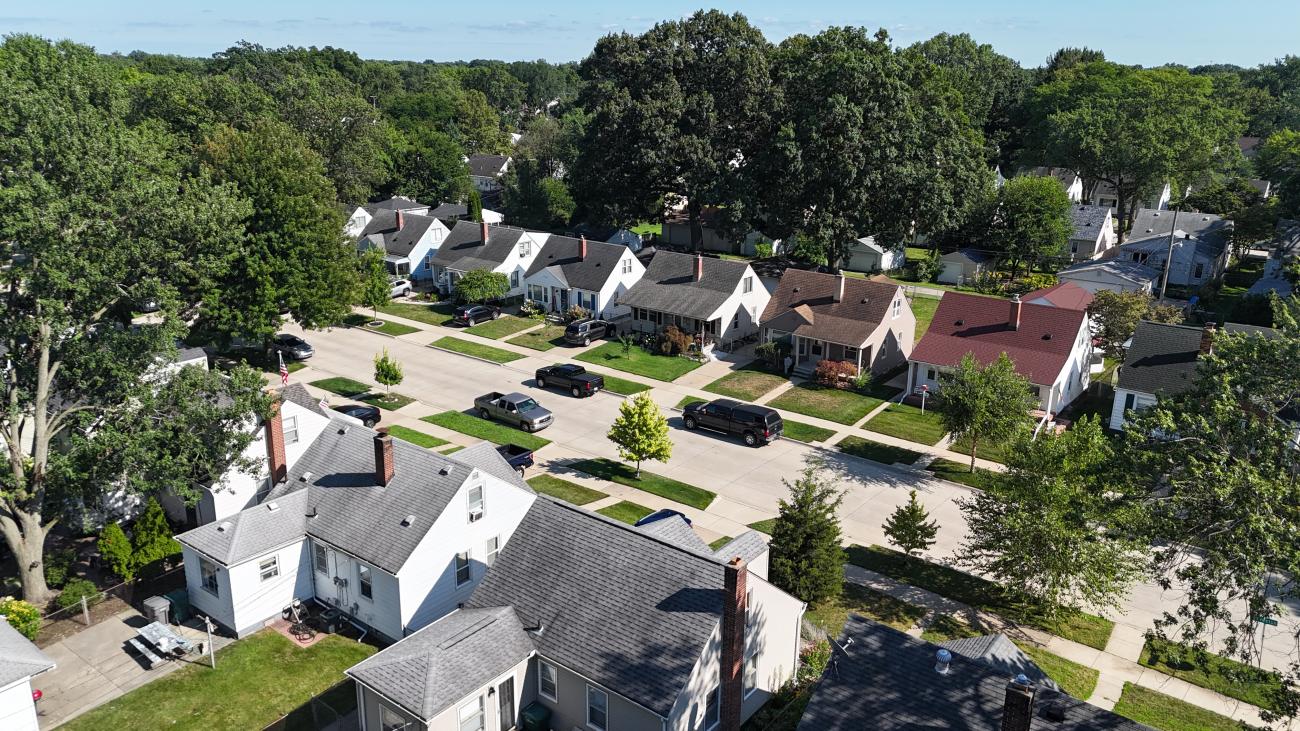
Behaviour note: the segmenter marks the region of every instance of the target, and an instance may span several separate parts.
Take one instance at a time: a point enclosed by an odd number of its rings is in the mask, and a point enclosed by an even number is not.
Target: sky
[[[27,33],[90,44],[102,52],[139,50],[205,57],[243,40],[269,46],[334,46],[354,51],[364,58],[449,61],[479,59],[573,61],[584,59],[599,36],[623,31],[639,33],[661,20],[685,17],[703,6],[744,13],[773,43],[797,33],[813,33],[832,24],[885,28],[897,44],[906,45],[942,32],[965,32],[1029,67],[1040,65],[1051,52],[1066,45],[1101,48],[1112,61],[1141,65],[1231,63],[1251,67],[1288,54],[1300,55],[1300,0],[1256,0],[1248,4],[1223,0],[894,0],[764,0],[703,5],[672,0],[654,2],[499,0],[476,2],[373,3],[337,0],[48,0],[44,2],[0,0],[0,34]]]

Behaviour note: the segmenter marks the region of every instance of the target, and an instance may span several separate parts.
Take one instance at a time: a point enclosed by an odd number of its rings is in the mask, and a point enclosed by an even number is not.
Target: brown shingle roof
[[[798,335],[855,347],[866,341],[887,316],[892,302],[899,294],[899,285],[795,269],[786,269],[760,320],[761,325],[787,329]],[[843,280],[843,295],[837,303],[833,298],[840,285]],[[795,327],[781,327],[782,323]],[[793,311],[798,317],[788,316]]]

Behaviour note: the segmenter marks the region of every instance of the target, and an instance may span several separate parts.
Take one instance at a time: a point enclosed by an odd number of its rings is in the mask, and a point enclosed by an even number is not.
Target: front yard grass
[[[396,337],[418,331],[420,329],[403,324],[380,319],[375,320],[368,316],[356,313],[351,313],[344,318],[344,324],[351,327],[358,327]],[[379,322],[379,325],[372,325],[371,322]]]
[[[547,351],[564,344],[563,337],[564,327],[552,324],[546,324],[540,329],[527,332],[506,340],[506,342],[539,351]]]
[[[637,489],[702,510],[706,509],[716,496],[713,492],[643,470],[639,478],[635,477],[634,467],[603,458],[581,460],[571,466],[573,469],[620,484]]]
[[[791,420],[783,420],[783,436],[798,441],[807,443],[816,442],[822,442],[834,436],[835,432],[829,429]]]
[[[945,479],[979,489],[986,489],[988,480],[993,473],[981,468],[976,468],[976,472],[971,472],[969,463],[961,463],[942,458],[936,458],[925,468],[936,476]]]
[[[650,508],[628,501],[621,501],[595,511],[617,521],[631,525],[655,511]]]
[[[717,551],[734,539],[730,536],[723,536],[708,544],[712,550]]]
[[[223,728],[260,729],[272,723],[338,682],[344,670],[376,652],[373,646],[333,635],[305,649],[294,646],[288,639],[270,630],[265,630],[219,650],[216,669],[195,662],[105,704],[69,722],[63,728],[81,731],[96,729],[133,729],[168,728],[201,730]]]
[[[482,337],[493,339],[500,339],[515,334],[533,327],[539,324],[536,320],[509,315],[502,315],[498,319],[489,321],[467,328],[465,332]]]
[[[771,518],[752,523],[747,526],[749,528],[768,535],[771,535],[777,518]]]
[[[931,446],[939,442],[946,433],[940,416],[932,407],[923,413],[920,408],[904,404],[892,403],[863,424],[863,429]]]
[[[1280,688],[1280,678],[1274,673],[1207,652],[1203,662],[1198,662],[1192,649],[1171,641],[1154,639],[1146,641],[1139,659],[1140,664],[1199,686],[1259,707],[1273,709],[1270,692]]]
[[[476,416],[454,411],[449,411],[424,417],[420,420],[501,445],[514,444],[535,451],[549,444],[549,440],[521,431],[506,425],[482,419]]]
[[[479,358],[497,363],[506,363],[526,357],[514,352],[449,336],[445,336],[431,343],[431,347],[439,348]]]
[[[397,410],[413,402],[415,399],[399,393],[390,393],[376,392],[363,396],[357,397],[358,400],[385,410]]]
[[[966,623],[948,614],[937,613],[921,634],[921,639],[937,644],[953,640],[978,636],[982,634]]]
[[[1115,713],[1164,731],[1240,731],[1242,725],[1232,719],[1172,697],[1131,683],[1125,682],[1121,696],[1114,708]]]
[[[527,480],[528,484],[537,492],[577,505],[584,505],[608,497],[607,493],[596,490],[547,474],[541,474]]]
[[[888,465],[896,463],[911,464],[921,457],[921,453],[899,447],[879,443],[853,435],[849,435],[834,445],[843,453]]]
[[[398,425],[394,425],[387,428],[388,433],[394,437],[425,448],[431,449],[449,444],[447,440],[406,427]]]
[[[852,425],[882,403],[883,399],[860,394],[853,391],[824,387],[807,381],[789,389],[767,404],[773,408],[825,419],[847,425]]]
[[[651,353],[638,346],[632,346],[625,356],[623,344],[616,342],[607,342],[574,356],[578,360],[663,381],[671,381],[701,366],[701,362],[678,356],[669,356]]]
[[[605,384],[605,390],[622,395],[632,395],[644,391],[649,390],[651,386],[625,379],[611,376],[603,376]]]
[[[1016,642],[1017,646],[1028,655],[1041,670],[1068,694],[1079,699],[1088,699],[1096,689],[1099,671],[1067,659],[1027,642]]]
[[[956,569],[879,546],[852,545],[847,552],[850,563],[885,575],[907,584],[929,590],[947,598],[998,614],[1010,620],[1031,626],[1097,649],[1103,649],[1113,629],[1113,621],[1081,612],[1072,613],[1064,612],[1056,618],[1047,618],[1041,605],[1035,605],[1004,586]]]
[[[1007,450],[1010,449],[1014,440],[1010,440],[1005,443],[982,442],[977,445],[976,454],[977,458],[1004,464],[1007,458]],[[962,454],[971,455],[969,440],[955,441],[949,446],[949,450]]]
[[[446,325],[452,320],[456,307],[450,303],[440,303],[426,304],[410,302],[394,302],[378,307],[379,312],[432,325]]]
[[[850,612],[887,625],[901,631],[907,631],[927,613],[926,609],[880,593],[856,583],[845,581],[840,596],[811,606],[807,609],[805,617],[833,638],[838,637],[842,631]]]
[[[369,393],[371,386],[345,377],[332,377],[314,381],[309,384],[335,394],[350,398],[354,398]]]
[[[759,369],[754,362],[724,376],[704,386],[703,390],[744,401],[751,402],[786,383],[787,378]]]
[[[687,406],[693,403],[707,402],[707,400],[703,398],[692,396],[685,396],[676,404],[675,408],[682,410]]]
[[[941,299],[917,294],[910,303],[916,321],[914,342],[919,342],[931,324],[939,303]]]

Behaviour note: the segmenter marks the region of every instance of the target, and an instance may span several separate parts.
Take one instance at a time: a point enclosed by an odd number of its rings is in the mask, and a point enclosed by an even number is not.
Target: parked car
[[[412,286],[410,281],[406,279],[396,279],[391,282],[390,298],[409,297],[412,291]]]
[[[295,335],[284,333],[276,335],[273,340],[273,350],[295,360],[305,360],[311,358],[314,354],[314,349],[307,341]]]
[[[510,424],[528,432],[536,432],[549,426],[553,420],[553,414],[541,406],[532,398],[522,393],[503,394],[499,392],[490,392],[475,399],[474,404],[480,417],[486,420],[497,420]]]
[[[725,433],[741,435],[748,446],[759,446],[779,439],[783,431],[783,420],[779,413],[771,408],[748,404],[730,399],[717,399],[710,402],[695,402],[684,407],[683,422],[686,429],[705,428]]]
[[[563,336],[566,343],[586,346],[596,339],[613,337],[616,333],[616,327],[611,323],[602,319],[585,318],[571,322],[567,325]]]
[[[520,446],[512,444],[505,444],[497,447],[496,450],[507,462],[523,478],[526,468],[534,466],[533,451]]]
[[[453,317],[453,322],[469,327],[484,321],[497,319],[500,315],[500,308],[494,305],[478,304],[458,306]]]
[[[587,372],[583,366],[572,364],[560,364],[539,368],[535,374],[535,380],[538,387],[543,388],[552,387],[567,388],[575,398],[593,395],[604,388],[604,380],[603,376]]]
[[[334,411],[349,416],[359,421],[366,427],[372,427],[380,421],[382,417],[380,409],[374,406],[361,404],[338,405],[330,408]]]

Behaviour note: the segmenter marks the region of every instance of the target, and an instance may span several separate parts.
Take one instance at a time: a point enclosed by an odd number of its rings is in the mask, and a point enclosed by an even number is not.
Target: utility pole
[[[1163,300],[1165,296],[1168,280],[1170,270],[1172,266],[1172,259],[1174,248],[1174,239],[1178,215],[1181,209],[1181,200],[1179,204],[1175,209],[1174,215],[1171,225],[1171,229],[1169,233],[1167,255],[1162,275],[1159,297],[1158,299]]]

